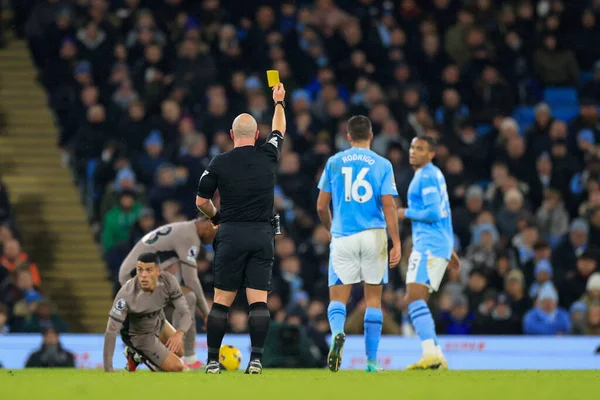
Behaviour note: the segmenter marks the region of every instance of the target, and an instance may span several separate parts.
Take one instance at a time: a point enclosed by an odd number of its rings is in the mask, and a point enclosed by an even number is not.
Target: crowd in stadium
[[[25,249],[21,248],[18,232],[8,195],[7,188],[0,180],[0,335],[12,332],[39,333],[52,326],[57,332],[67,332],[69,328],[65,320],[59,315],[55,313],[53,305],[44,295],[41,289],[42,285],[40,273],[36,264],[30,259]]]
[[[448,272],[433,309],[439,334],[600,334],[600,257],[596,249],[600,244],[600,123],[600,51],[594,38],[600,33],[600,1],[386,0],[244,1],[232,0],[90,0],[86,1],[28,0],[34,8],[16,7],[17,32],[27,40],[61,132],[58,144],[63,151],[63,164],[72,167],[102,247],[108,275],[115,281],[120,263],[136,241],[161,224],[195,218],[195,186],[211,157],[233,147],[229,132],[234,115],[247,111],[257,119],[262,139],[269,133],[272,107],[264,70],[278,69],[288,92],[288,132],[280,164],[275,204],[282,217],[284,235],[277,237],[272,293],[268,303],[275,320],[298,320],[312,331],[326,333],[328,234],[315,215],[316,185],[327,157],[349,146],[344,125],[350,116],[363,113],[371,119],[375,136],[371,149],[391,160],[402,206],[413,172],[408,163],[408,145],[413,137],[426,134],[438,140],[436,163],[446,176],[452,207],[457,250],[462,260],[461,272]],[[384,334],[412,334],[404,300],[403,283],[411,246],[409,221],[402,224],[403,258],[384,291]],[[347,333],[362,333],[364,308],[361,288],[355,289],[348,311]],[[200,256],[198,271],[207,292],[211,292],[211,245]],[[19,247],[0,229],[4,255],[0,261],[9,271],[14,261],[4,264]],[[231,332],[247,331],[247,313],[231,311]],[[40,279],[35,266],[30,264],[28,279]],[[27,299],[35,294],[31,284],[20,295]]]

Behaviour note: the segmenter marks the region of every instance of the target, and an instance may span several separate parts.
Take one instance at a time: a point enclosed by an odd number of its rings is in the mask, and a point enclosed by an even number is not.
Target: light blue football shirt
[[[413,249],[424,254],[429,252],[433,255],[449,260],[453,250],[454,238],[449,200],[445,178],[439,168],[429,163],[422,168],[416,171],[408,190],[408,208],[406,216],[412,220],[412,229]]]
[[[381,196],[390,195],[397,197],[397,192],[392,165],[389,161],[369,149],[363,148],[352,148],[338,153],[330,158],[327,162],[318,186],[319,189],[332,194],[333,214],[331,233],[333,237],[339,237],[348,236],[368,229],[385,228],[386,224],[382,207]]]

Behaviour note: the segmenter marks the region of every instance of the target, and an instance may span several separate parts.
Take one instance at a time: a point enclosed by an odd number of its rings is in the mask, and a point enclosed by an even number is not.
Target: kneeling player
[[[125,285],[130,278],[132,273],[136,268],[138,256],[143,253],[156,253],[160,263],[160,267],[163,271],[177,263],[181,264],[183,283],[189,290],[185,289],[184,296],[192,314],[192,323],[189,330],[184,334],[184,361],[189,369],[198,369],[202,366],[195,353],[196,324],[195,319],[195,310],[197,306],[203,318],[208,316],[208,307],[200,281],[198,276],[196,258],[202,245],[212,243],[216,234],[216,230],[208,219],[204,217],[193,220],[173,223],[157,228],[143,237],[133,248],[120,267],[119,278],[121,285]],[[168,321],[178,325],[178,314],[173,312],[172,306],[167,306],[164,311]],[[127,353],[128,361],[132,358],[131,354]]]
[[[182,343],[184,334],[189,328],[192,322],[191,313],[183,295],[180,285],[172,274],[162,274],[155,253],[144,253],[139,256],[136,269],[137,277],[128,281],[119,291],[110,312],[105,337],[103,357],[105,372],[113,371],[112,361],[116,342],[116,336],[119,331],[123,340],[131,351],[137,353],[153,371],[180,372],[185,370],[185,366],[180,358],[183,354],[183,348]],[[177,330],[165,320],[163,309],[169,303],[173,304],[177,312],[181,317]],[[132,362],[133,357],[128,357],[128,364]]]

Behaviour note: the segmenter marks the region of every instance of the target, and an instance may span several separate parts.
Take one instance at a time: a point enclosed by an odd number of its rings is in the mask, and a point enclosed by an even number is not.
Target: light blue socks
[[[337,333],[344,332],[345,321],[346,317],[346,305],[341,302],[337,301],[331,301],[328,307],[327,313],[331,331],[334,337]]]
[[[381,309],[373,308],[367,308],[364,317],[364,330],[366,354],[369,361],[377,361],[377,354],[382,330],[383,314]]]

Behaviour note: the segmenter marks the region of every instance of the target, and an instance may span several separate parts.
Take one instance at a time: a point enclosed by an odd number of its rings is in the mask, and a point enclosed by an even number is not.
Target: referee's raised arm
[[[275,103],[275,108],[272,123],[272,131],[278,131],[284,136],[286,132],[286,120],[284,108],[285,106],[284,100],[286,91],[281,83],[273,87],[273,99]]]

